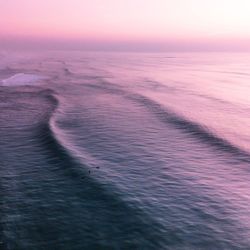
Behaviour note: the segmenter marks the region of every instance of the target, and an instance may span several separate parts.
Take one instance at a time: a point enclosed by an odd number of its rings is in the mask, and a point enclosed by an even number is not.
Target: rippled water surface
[[[0,208],[0,249],[8,250],[73,249],[216,249],[250,249],[250,72],[250,54],[202,54],[198,53],[160,54],[64,52],[29,53],[18,54],[3,52],[0,56]]]

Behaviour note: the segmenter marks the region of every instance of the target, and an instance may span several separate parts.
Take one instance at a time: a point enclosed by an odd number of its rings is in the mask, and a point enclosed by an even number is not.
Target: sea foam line
[[[47,78],[44,76],[32,74],[20,73],[19,73],[1,81],[1,86],[20,86],[33,85],[37,85],[41,83],[41,80],[43,80]]]

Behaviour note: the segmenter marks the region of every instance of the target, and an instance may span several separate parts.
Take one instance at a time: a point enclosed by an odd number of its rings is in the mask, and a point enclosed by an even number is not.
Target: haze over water
[[[198,249],[250,249],[250,187],[249,180],[250,148],[249,144],[250,126],[249,116],[250,102],[248,96],[250,88],[249,54],[195,53],[105,53],[83,52],[50,52],[46,53],[2,54],[0,69],[0,119],[1,153],[0,186],[1,197],[0,208],[1,248],[6,249]]]
[[[64,0],[43,1],[23,0],[12,0],[10,1],[1,1],[0,18],[0,48],[9,48],[14,49],[29,48],[69,49],[74,50],[78,49],[116,51],[156,51],[161,52],[168,51],[225,51],[229,52],[236,51],[250,51],[250,2],[246,0],[212,0],[208,1],[202,0],[121,0],[74,0],[70,1]]]

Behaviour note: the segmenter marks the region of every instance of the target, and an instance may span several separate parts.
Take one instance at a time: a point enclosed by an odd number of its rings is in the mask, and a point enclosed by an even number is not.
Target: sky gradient
[[[43,46],[81,47],[98,48],[131,49],[138,50],[142,49],[177,50],[231,50],[250,50],[250,0],[244,0],[120,0],[55,0],[51,1],[39,0],[0,0],[0,28],[1,46],[9,45],[18,46],[30,45]]]

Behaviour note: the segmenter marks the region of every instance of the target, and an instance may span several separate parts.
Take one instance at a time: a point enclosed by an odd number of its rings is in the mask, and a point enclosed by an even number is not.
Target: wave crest
[[[8,87],[15,86],[21,86],[34,85],[38,85],[42,82],[40,81],[47,79],[47,77],[33,74],[19,73],[17,73],[10,77],[1,81],[1,85],[4,86],[10,86]]]

